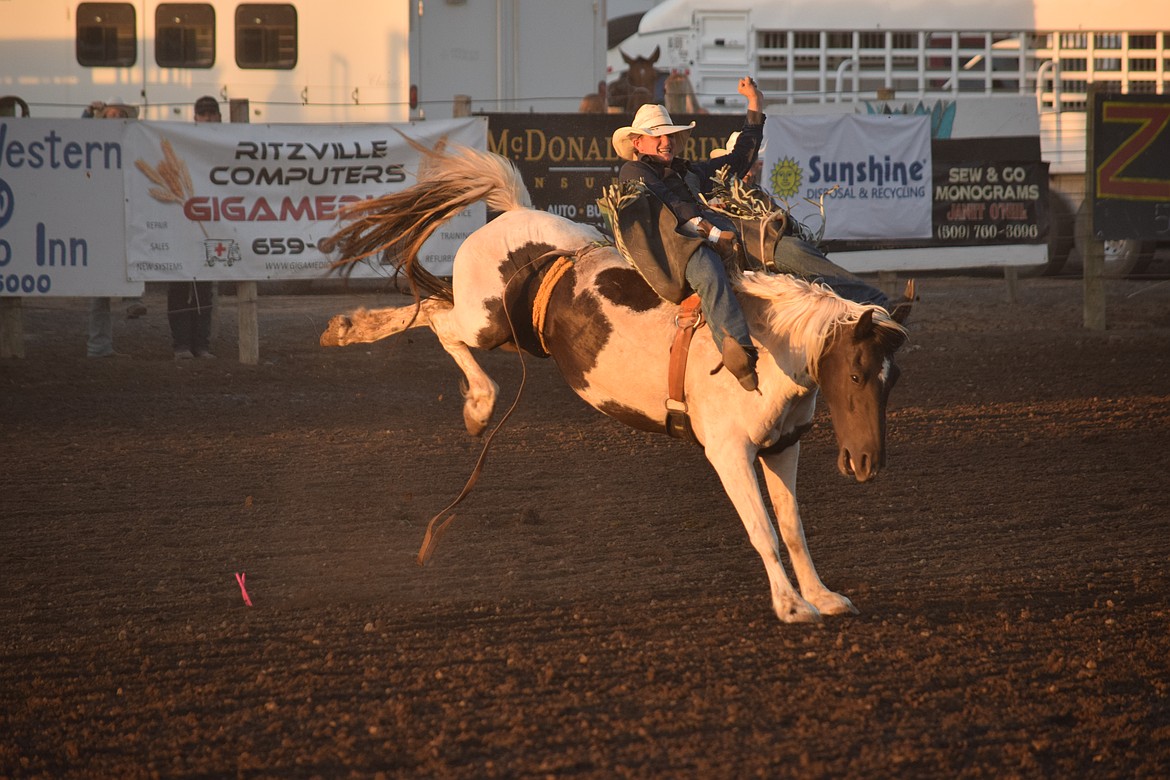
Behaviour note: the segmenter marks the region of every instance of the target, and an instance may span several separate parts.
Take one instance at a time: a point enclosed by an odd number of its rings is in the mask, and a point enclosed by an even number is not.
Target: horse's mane
[[[789,347],[794,351],[805,355],[808,369],[813,380],[817,380],[818,363],[833,331],[840,326],[855,324],[867,310],[872,310],[876,336],[888,341],[891,351],[904,341],[907,332],[901,324],[892,319],[886,309],[872,304],[860,304],[841,297],[825,285],[806,281],[789,275],[749,271],[735,278],[734,283],[737,289],[747,296],[766,302],[760,314],[764,326],[774,333],[786,335]]]

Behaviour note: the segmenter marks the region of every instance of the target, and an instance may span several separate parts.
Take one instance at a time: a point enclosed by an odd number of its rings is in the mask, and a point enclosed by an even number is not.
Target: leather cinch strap
[[[542,348],[547,356],[549,352],[544,337],[544,326],[548,303],[554,288],[563,275],[572,267],[574,262],[572,258],[564,256],[559,256],[542,279],[533,303],[532,314],[533,327],[539,339]]]
[[[668,397],[665,404],[667,411],[666,424],[667,432],[670,436],[697,442],[689,417],[685,388],[686,369],[690,345],[695,330],[703,325],[700,307],[700,300],[698,294],[693,294],[681,302],[679,312],[676,317],[676,334],[670,350],[670,357],[668,371]]]

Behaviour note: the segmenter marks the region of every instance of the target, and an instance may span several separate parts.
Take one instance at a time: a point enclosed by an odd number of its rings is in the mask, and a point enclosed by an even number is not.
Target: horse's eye
[[[850,377],[852,384],[860,384],[861,380],[860,376],[857,374],[851,374]]]

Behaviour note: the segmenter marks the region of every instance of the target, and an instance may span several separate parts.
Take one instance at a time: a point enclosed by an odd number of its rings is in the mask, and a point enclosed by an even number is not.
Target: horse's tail
[[[422,246],[438,227],[474,203],[484,201],[490,210],[509,211],[532,207],[530,196],[517,169],[510,161],[496,154],[442,141],[432,150],[403,135],[406,142],[423,155],[416,184],[404,190],[349,205],[341,211],[341,218],[346,224],[319,244],[326,254],[338,250],[342,257],[331,266],[348,274],[356,263],[377,256],[407,278],[417,300],[421,291],[452,300],[451,284],[428,272],[417,260]]]

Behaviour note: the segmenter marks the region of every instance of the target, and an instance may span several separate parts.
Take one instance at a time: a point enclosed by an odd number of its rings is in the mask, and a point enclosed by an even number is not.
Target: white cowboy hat
[[[688,125],[674,125],[667,110],[663,105],[645,104],[638,109],[631,125],[617,129],[612,136],[612,144],[618,156],[623,159],[633,161],[638,159],[638,152],[634,149],[632,137],[637,135],[660,136],[681,133],[687,134],[679,141],[684,144],[695,124],[694,120]]]
[[[740,134],[740,131],[734,131],[729,137],[725,147],[717,148],[710,153],[710,158],[713,159],[730,154],[734,148]]]

